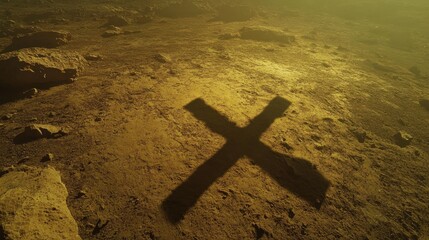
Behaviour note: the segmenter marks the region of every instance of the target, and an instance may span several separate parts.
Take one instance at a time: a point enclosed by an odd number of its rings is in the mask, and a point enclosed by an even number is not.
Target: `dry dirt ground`
[[[28,155],[27,165],[40,166],[48,164],[60,171],[69,192],[68,206],[77,222],[82,239],[429,239],[429,112],[419,105],[420,100],[429,98],[429,81],[426,76],[417,77],[407,69],[413,65],[428,66],[429,52],[426,38],[417,39],[412,49],[401,49],[385,40],[386,27],[359,20],[346,20],[326,14],[317,14],[298,10],[280,14],[268,9],[250,21],[225,23],[213,21],[210,13],[197,17],[172,19],[157,17],[150,23],[133,23],[123,29],[139,32],[107,38],[100,37],[108,14],[135,14],[133,6],[116,3],[46,3],[18,4],[2,1],[0,9],[9,11],[14,21],[21,22],[28,14],[48,12],[67,21],[42,21],[34,24],[45,29],[70,31],[74,40],[60,48],[103,56],[102,60],[89,62],[85,70],[76,82],[41,90],[35,98],[1,102],[0,115],[14,114],[10,120],[0,120],[0,165],[4,167],[17,164]],[[243,26],[271,26],[284,30],[298,39],[292,44],[269,43],[238,39],[222,40],[218,36],[227,33],[237,33]],[[36,122],[70,127],[70,135],[57,139],[44,139],[24,144],[14,144],[13,139],[24,126]],[[411,145],[401,148],[394,143],[393,136],[402,129],[414,137]],[[172,61],[160,62],[154,56],[160,53],[170,56]],[[55,159],[47,163],[39,160],[47,153],[54,153]],[[10,38],[1,38],[1,46],[6,47]]]

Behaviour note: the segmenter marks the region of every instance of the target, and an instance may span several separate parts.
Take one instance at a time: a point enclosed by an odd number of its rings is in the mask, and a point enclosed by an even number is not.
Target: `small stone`
[[[25,163],[30,160],[30,157],[28,156],[26,156],[24,157],[18,161],[18,164],[22,164]]]
[[[71,21],[65,18],[56,18],[54,19],[53,19],[49,22],[57,25],[63,24],[66,24],[70,22]]]
[[[94,229],[95,228],[95,224],[89,222],[85,225],[90,229]]]
[[[294,148],[288,144],[285,138],[283,138],[281,142],[281,145],[285,148],[290,151],[294,150]]]
[[[356,129],[352,131],[352,132],[356,138],[360,143],[364,143],[367,138],[367,134],[366,131],[365,131],[361,129]]]
[[[85,59],[89,61],[99,61],[103,59],[102,56],[95,54],[88,54],[84,56]]]
[[[314,202],[316,208],[319,209],[320,209],[321,206],[323,202],[322,199],[318,198],[316,198]]]
[[[56,112],[51,112],[47,115],[50,117],[55,117],[57,115]]]
[[[24,97],[31,98],[35,97],[39,92],[38,89],[34,88],[32,88],[22,93]]]
[[[2,118],[2,120],[10,120],[13,116],[13,114],[9,114],[11,113],[4,115]]]
[[[323,64],[322,62],[322,66],[326,68],[330,68],[332,66],[329,64],[324,62]]]
[[[107,26],[106,30],[118,30],[122,29],[122,28],[112,25],[108,26]]]
[[[92,235],[97,235],[103,228],[107,226],[107,225],[110,221],[110,220],[99,218],[92,232]]]
[[[402,119],[398,119],[398,123],[403,126],[406,126],[407,125],[406,122]]]
[[[420,106],[424,108],[425,110],[429,111],[429,100],[427,99],[421,99],[419,102]]]
[[[415,150],[414,152],[415,156],[420,157],[421,155],[420,151],[419,150]]]
[[[324,144],[318,142],[314,143],[315,145],[315,149],[319,150],[320,151],[324,150],[326,147]]]
[[[394,139],[396,144],[401,147],[406,147],[412,143],[413,137],[408,133],[404,131],[399,131],[398,133],[394,135]]]
[[[154,58],[156,60],[161,63],[170,63],[172,61],[171,57],[165,54],[159,53],[155,55]]]
[[[87,196],[87,195],[86,191],[82,190],[80,190],[77,195],[76,198],[81,198]]]
[[[109,37],[117,36],[125,33],[122,29],[118,27],[112,26],[111,29],[105,31],[102,35],[102,37],[108,38]]]
[[[413,67],[409,68],[409,71],[415,75],[417,77],[421,77],[421,70],[416,66],[411,66]]]
[[[46,162],[54,160],[54,154],[50,153],[47,154],[43,157],[41,161],[44,162]]]
[[[264,237],[264,236],[268,238],[270,238],[272,234],[266,230],[258,224],[255,223],[251,225],[254,227],[254,231],[255,237],[256,239],[260,239]]]
[[[301,234],[304,235],[308,235],[307,225],[306,224],[302,224],[301,227]]]
[[[7,26],[11,27],[17,24],[16,23],[14,20],[7,20],[6,23]]]
[[[293,210],[294,209],[290,209],[289,208],[288,213],[289,218],[293,219],[295,215],[295,214]]]
[[[228,40],[236,38],[239,38],[239,35],[238,34],[226,33],[225,34],[221,34],[219,37],[220,40]]]

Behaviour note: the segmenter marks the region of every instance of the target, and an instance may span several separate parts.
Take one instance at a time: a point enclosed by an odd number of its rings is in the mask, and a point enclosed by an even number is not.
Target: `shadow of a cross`
[[[329,187],[329,183],[327,179],[318,172],[311,163],[306,160],[292,157],[273,151],[266,145],[259,140],[261,136],[277,118],[281,117],[290,105],[291,103],[285,99],[280,97],[275,97],[261,113],[252,120],[248,126],[241,128],[237,126],[204,102],[202,99],[196,99],[184,107],[189,111],[198,119],[204,122],[209,129],[225,137],[227,141],[225,145],[214,155],[208,160],[196,169],[197,170],[180,185],[163,201],[162,206],[169,220],[173,223],[179,222],[190,208],[195,205],[198,199],[208,188],[243,156],[247,156],[251,159],[266,172],[280,185],[309,203],[318,209],[323,202],[326,192]]]

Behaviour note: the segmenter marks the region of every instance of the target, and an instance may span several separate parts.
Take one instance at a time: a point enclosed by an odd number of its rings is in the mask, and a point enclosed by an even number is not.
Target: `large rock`
[[[67,43],[71,40],[71,34],[67,32],[59,31],[41,31],[37,32],[19,35],[13,38],[12,43],[6,50],[9,51],[16,50],[24,48],[38,47],[49,48],[54,48],[63,45]]]
[[[78,76],[86,61],[80,54],[73,52],[53,49],[31,48],[5,53],[0,55],[0,85],[2,86],[16,88],[31,88],[37,86],[49,84],[50,85],[74,81]]]
[[[45,168],[44,169],[25,166],[7,168],[0,172],[0,238],[14,240],[42,240],[71,239],[69,240],[81,239],[78,234],[78,227],[67,206],[66,200],[68,195],[67,189],[61,180],[60,173],[51,167]]]
[[[21,144],[29,142],[43,138],[59,138],[68,134],[69,130],[67,129],[52,125],[46,124],[33,124],[24,128],[24,130],[14,138],[14,142],[18,144]]]
[[[259,27],[245,27],[240,30],[240,36],[242,39],[258,41],[267,42],[268,42],[291,43],[295,41],[295,37],[291,35],[289,35],[277,29],[265,27],[261,27],[257,26]]]

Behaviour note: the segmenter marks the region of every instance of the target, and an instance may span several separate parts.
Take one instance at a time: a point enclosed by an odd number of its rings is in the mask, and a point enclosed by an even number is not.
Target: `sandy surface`
[[[40,22],[35,25],[45,29],[70,31],[74,40],[59,48],[103,56],[101,61],[90,61],[76,82],[43,90],[35,98],[12,101],[3,100],[0,106],[0,116],[13,113],[11,120],[0,120],[0,166],[10,166],[29,156],[25,164],[37,166],[48,164],[39,161],[47,153],[53,153],[55,158],[50,164],[60,171],[69,192],[68,205],[79,226],[80,236],[86,239],[429,239],[429,112],[419,105],[420,100],[429,98],[429,79],[416,76],[407,69],[416,64],[422,69],[428,65],[428,50],[423,37],[416,40],[415,47],[404,50],[389,44],[370,29],[389,29],[390,25],[380,25],[358,20],[346,20],[326,14],[311,13],[299,10],[285,16],[269,9],[250,21],[225,23],[207,21],[213,18],[209,13],[198,17],[173,19],[155,17],[152,22],[143,24],[133,23],[122,28],[135,33],[107,38],[101,37],[106,16],[115,12],[132,16],[134,8],[117,3],[89,4],[48,4],[37,7],[2,2],[18,21],[31,13],[68,9],[58,15],[68,20],[64,23]],[[271,26],[296,36],[296,42],[291,44],[265,43],[239,39],[220,40],[219,36],[226,33],[237,33],[243,26]],[[24,144],[14,144],[13,139],[23,127],[32,123],[53,124],[73,129],[68,136],[57,139],[44,139]],[[402,129],[414,137],[411,145],[403,148],[396,145],[393,136]],[[161,63],[154,56],[160,53],[170,56],[171,61]],[[363,43],[361,38],[370,39],[378,38],[378,44]],[[10,39],[0,38],[1,46],[6,47]],[[366,134],[365,142],[359,142],[356,135]]]

